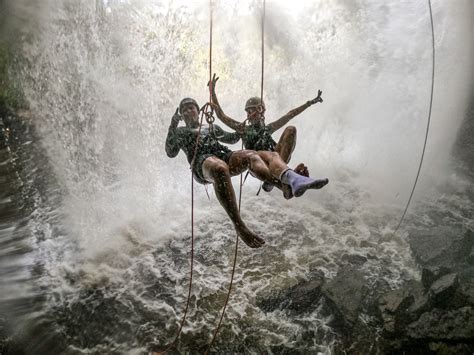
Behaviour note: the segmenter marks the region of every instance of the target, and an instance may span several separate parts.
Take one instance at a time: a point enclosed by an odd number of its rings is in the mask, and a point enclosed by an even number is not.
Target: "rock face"
[[[261,309],[267,312],[279,309],[298,314],[311,313],[317,308],[323,314],[331,317],[330,325],[337,334],[340,341],[335,347],[335,353],[380,354],[404,353],[409,354],[474,354],[474,270],[471,259],[473,253],[474,239],[474,231],[460,227],[450,228],[439,228],[433,234],[417,231],[412,231],[409,238],[413,254],[422,271],[422,279],[408,281],[400,288],[392,290],[382,281],[375,285],[368,285],[365,276],[359,269],[367,260],[363,257],[345,255],[343,260],[347,263],[332,280],[325,280],[323,274],[313,270],[308,281],[302,282],[272,297],[261,299],[258,304]]]
[[[422,277],[421,282],[409,282],[404,287],[386,294],[379,299],[379,308],[383,324],[383,352],[400,352],[413,353],[413,349],[417,349],[418,353],[470,354],[474,351],[474,321],[473,317],[474,305],[474,271],[469,262],[469,257],[472,252],[474,241],[474,234],[472,230],[456,227],[452,228],[444,227],[431,233],[412,231],[410,235],[410,244],[415,258],[422,270]]]
[[[470,354],[474,351],[474,321],[473,317],[474,307],[474,271],[469,262],[474,243],[474,231],[459,227],[451,228],[443,227],[430,234],[425,232],[412,231],[410,235],[410,243],[415,259],[422,269],[422,278],[420,283],[414,282],[408,283],[402,288],[382,296],[379,301],[379,309],[382,315],[384,340],[383,345],[384,352],[402,352],[411,353],[415,348],[420,353]]]
[[[442,273],[442,270],[450,270],[457,271],[464,267],[468,262],[474,246],[474,230],[465,229],[461,226],[455,227],[449,226],[435,228],[437,230],[427,232],[416,230],[411,231],[409,237],[410,246],[416,261],[425,268],[436,270]]]
[[[419,319],[408,326],[407,333],[408,337],[412,339],[436,339],[448,342],[459,342],[459,341],[468,343],[473,341],[474,337],[474,309],[471,307],[463,307],[455,310],[447,311],[440,309],[434,309],[421,315]]]
[[[351,267],[345,267],[339,272],[335,278],[323,286],[323,295],[330,310],[334,317],[332,324],[340,329],[351,328],[357,321],[362,305],[362,301],[368,292],[365,286],[365,282],[363,274],[359,271],[355,270]]]
[[[258,306],[264,311],[269,312],[273,311],[277,309],[283,310],[285,309],[297,314],[303,313],[313,309],[318,302],[321,296],[321,288],[325,281],[323,273],[318,273],[313,275],[313,278],[308,281],[302,282],[272,297],[263,299],[258,302]]]

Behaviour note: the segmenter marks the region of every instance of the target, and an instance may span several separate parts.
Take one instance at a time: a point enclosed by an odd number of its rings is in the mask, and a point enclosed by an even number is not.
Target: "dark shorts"
[[[214,154],[207,153],[209,154],[201,154],[197,156],[195,160],[193,172],[193,176],[195,181],[201,184],[208,184],[213,183],[205,179],[203,172],[202,167],[205,160],[210,157],[215,157],[222,160],[228,165],[231,156],[233,152],[231,151],[221,151]]]
[[[264,135],[254,142],[245,142],[245,149],[259,151],[275,151],[277,144],[273,139],[272,137],[268,135],[266,136]]]

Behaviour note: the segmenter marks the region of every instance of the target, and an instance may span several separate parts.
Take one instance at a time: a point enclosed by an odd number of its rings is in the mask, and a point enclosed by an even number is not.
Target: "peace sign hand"
[[[220,78],[215,76],[217,75],[214,73],[212,79],[208,82],[207,86],[209,87],[209,85],[214,92],[215,88],[215,87],[217,80]]]
[[[321,97],[322,91],[320,90],[318,90],[318,96],[315,98],[307,102],[311,105],[315,104],[319,102],[323,103],[323,99]]]

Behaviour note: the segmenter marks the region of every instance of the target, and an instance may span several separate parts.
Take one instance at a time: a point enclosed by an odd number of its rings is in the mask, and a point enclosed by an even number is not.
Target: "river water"
[[[190,266],[191,198],[190,172],[182,152],[176,159],[166,158],[164,143],[170,119],[181,97],[194,96],[202,105],[207,99],[209,52],[209,6],[207,2],[152,1],[42,1],[40,5],[24,0],[4,6],[10,15],[4,32],[18,39],[19,61],[15,70],[30,109],[23,126],[13,126],[10,154],[17,163],[18,198],[23,203],[16,221],[2,226],[5,247],[0,254],[2,272],[1,310],[10,327],[26,353],[142,353],[162,349],[175,338],[186,300]],[[392,233],[405,207],[418,167],[428,118],[432,55],[429,9],[427,1],[334,1],[266,1],[264,98],[269,122],[323,92],[324,103],[311,107],[291,122],[298,128],[298,143],[290,166],[304,161],[314,177],[328,177],[331,183],[320,191],[308,191],[303,197],[287,201],[276,191],[255,196],[260,184],[249,177],[242,194],[242,218],[267,241],[263,249],[251,250],[241,243],[232,295],[214,351],[222,353],[331,353],[337,337],[318,308],[299,317],[282,311],[262,312],[257,301],[309,278],[318,269],[330,280],[352,254],[368,258],[361,268],[371,284],[383,280],[395,288],[406,280],[420,277],[405,236],[411,226],[430,228],[450,222],[472,226],[472,180],[455,169],[461,163],[452,157],[452,149],[468,108],[471,91],[471,3],[466,0],[453,4],[433,0],[436,54],[435,91],[427,149],[419,185],[405,222],[396,236]],[[235,232],[211,189],[195,186],[195,270],[189,314],[176,352],[203,352],[211,338],[223,305],[232,267]],[[220,75],[217,90],[226,114],[243,121],[245,100],[260,93],[261,2],[218,1],[213,5],[213,71]]]

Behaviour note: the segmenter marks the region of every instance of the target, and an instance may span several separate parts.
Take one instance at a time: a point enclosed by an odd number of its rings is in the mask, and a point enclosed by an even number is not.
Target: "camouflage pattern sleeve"
[[[240,135],[236,132],[228,132],[224,130],[219,126],[214,124],[214,127],[216,138],[221,142],[229,144],[233,144],[237,143],[240,139]]]

